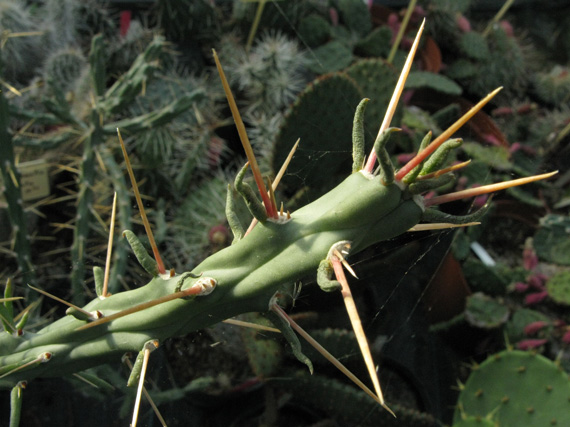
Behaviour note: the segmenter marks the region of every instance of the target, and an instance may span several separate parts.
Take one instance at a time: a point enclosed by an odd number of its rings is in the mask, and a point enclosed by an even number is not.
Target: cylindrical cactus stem
[[[73,295],[73,302],[78,305],[83,305],[85,301],[84,283],[86,246],[89,235],[93,194],[93,186],[95,179],[95,147],[103,141],[103,134],[101,126],[99,124],[99,113],[94,109],[91,114],[91,121],[93,128],[84,143],[82,161],[79,178],[79,190],[77,204],[77,212],[74,231],[74,240],[71,248],[72,266],[71,278]]]
[[[3,192],[8,206],[8,215],[12,228],[14,243],[14,252],[16,253],[18,265],[23,274],[23,282],[28,283],[35,283],[35,277],[31,259],[31,249],[29,237],[27,232],[26,217],[22,205],[21,182],[20,175],[15,164],[12,136],[9,130],[9,110],[7,101],[2,92],[0,93],[0,171],[4,184]],[[3,67],[0,58],[0,74]]]

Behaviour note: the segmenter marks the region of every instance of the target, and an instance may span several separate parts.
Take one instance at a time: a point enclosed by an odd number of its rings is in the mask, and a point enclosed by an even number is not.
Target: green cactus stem
[[[12,228],[14,243],[14,248],[19,268],[23,275],[23,282],[35,284],[35,277],[31,254],[30,238],[27,231],[26,216],[22,205],[21,182],[20,174],[16,166],[14,155],[14,146],[12,137],[9,127],[10,115],[8,103],[2,90],[0,93],[0,142],[0,171],[4,185],[3,194],[6,200],[8,207],[8,215]],[[0,57],[0,75],[2,75],[3,59]],[[34,298],[31,293],[31,298]]]

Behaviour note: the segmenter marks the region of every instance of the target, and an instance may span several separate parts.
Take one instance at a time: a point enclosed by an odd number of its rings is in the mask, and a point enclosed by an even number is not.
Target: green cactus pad
[[[556,302],[560,304],[566,305],[570,305],[570,272],[566,271],[563,271],[556,274],[547,281],[546,286],[549,296]]]
[[[251,328],[240,328],[239,333],[242,339],[247,356],[251,367],[256,376],[264,378],[274,375],[280,364],[282,356],[282,346],[270,335]],[[242,316],[242,320],[258,324],[262,324],[268,326],[272,326],[267,319],[256,313],[249,313]]]
[[[331,27],[329,22],[318,14],[311,14],[301,19],[298,31],[301,38],[309,47],[316,47],[326,42],[329,38],[331,34]]]
[[[529,324],[534,322],[541,321],[549,322],[550,320],[547,316],[537,311],[523,308],[518,308],[513,314],[506,326],[506,331],[509,342],[517,342],[527,337],[527,336],[524,332],[524,328]]]
[[[339,14],[342,21],[350,31],[354,32],[361,36],[365,36],[372,28],[372,23],[370,13],[365,3],[359,0],[338,0],[338,6]]]
[[[499,296],[505,294],[508,283],[500,273],[498,272],[496,267],[489,267],[477,259],[469,258],[462,264],[463,271],[470,288],[475,292],[483,292],[488,295],[495,296]]]
[[[497,427],[497,423],[493,421],[487,419],[483,419],[479,417],[469,416],[465,418],[458,422],[454,423],[452,427]]]
[[[497,423],[480,417],[466,417],[465,419],[460,421],[457,423],[453,424],[453,427],[497,427]]]
[[[509,311],[507,307],[498,301],[482,293],[478,292],[468,297],[465,313],[465,318],[469,324],[479,328],[490,329],[497,328],[507,321],[509,315]]]
[[[318,74],[322,74],[341,70],[348,66],[352,61],[352,51],[344,44],[336,39],[314,49],[307,65],[310,70]]]
[[[471,31],[462,35],[459,41],[460,47],[464,54],[470,58],[476,60],[484,60],[489,57],[490,53],[488,43],[483,35],[473,31]]]
[[[510,153],[506,147],[493,146],[491,147],[483,146],[477,143],[471,142],[467,142],[463,144],[462,149],[467,153],[468,157],[474,160],[480,161],[498,170],[508,171],[512,169],[513,166],[509,159]]]
[[[318,375],[309,376],[304,372],[300,372],[285,380],[276,378],[269,381],[273,384],[277,384],[292,393],[292,399],[308,406],[318,409],[337,421],[338,425],[349,426],[376,426],[391,427],[402,426],[417,427],[440,426],[439,422],[430,414],[420,412],[395,403],[387,403],[396,414],[397,418],[395,418],[363,392],[341,382]]]
[[[480,365],[476,366],[462,389],[454,417],[455,422],[461,422],[465,415],[485,418],[492,413],[499,426],[509,426],[522,425],[526,427],[555,425],[562,426],[570,425],[570,385],[567,374],[555,363],[543,356],[527,352],[507,350],[491,356]]]
[[[331,74],[318,79],[305,89],[288,111],[275,143],[272,165],[273,172],[278,171],[298,138],[301,138],[299,147],[279,188],[287,190],[299,189],[309,185],[316,195],[330,189],[332,185],[351,171],[350,153],[352,152],[352,141],[351,137],[354,111],[361,98],[361,94],[352,80],[344,74]]]
[[[540,224],[540,228],[533,238],[533,245],[537,254],[542,259],[551,262],[563,265],[570,265],[570,219],[568,216],[554,215],[550,214],[541,219]]]
[[[370,137],[370,148],[372,148],[372,144],[377,133],[391,98],[398,79],[398,75],[395,68],[382,59],[363,59],[355,63],[346,69],[346,73],[355,80],[363,95],[371,99],[366,108],[366,113],[364,119],[364,124],[366,131],[366,135]],[[392,120],[392,126],[396,126],[400,123],[401,109],[398,108]]]
[[[462,89],[459,85],[449,78],[439,74],[425,71],[414,71],[409,74],[405,87],[408,89],[421,88],[427,88],[450,95],[456,96],[461,95]]]
[[[360,55],[366,57],[379,57],[386,58],[389,54],[391,44],[392,32],[388,27],[377,27],[365,37],[357,42],[355,45],[355,52]]]

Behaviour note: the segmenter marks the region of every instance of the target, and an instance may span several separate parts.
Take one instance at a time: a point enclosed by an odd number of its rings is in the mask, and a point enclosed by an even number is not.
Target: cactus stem
[[[425,25],[425,19],[424,19],[418,31],[415,39],[405,63],[394,91],[382,123],[378,132],[378,136],[389,127],[397,106],[413,61],[419,42],[422,33]],[[374,169],[376,161],[376,154],[374,150],[372,150],[364,168],[365,171],[372,173]]]
[[[468,189],[431,198],[424,202],[426,207],[437,205],[465,198],[477,196],[517,186],[524,185],[533,182],[549,178],[558,173],[558,171],[553,172],[502,182]]]
[[[389,410],[385,404],[361,381],[337,359],[322,346],[287,314],[278,304],[271,304],[270,309],[283,319],[317,351],[338,369],[348,378],[374,400],[381,405]]]
[[[277,218],[276,208],[271,203],[256,159],[248,137],[245,128],[244,124],[238,109],[224,72],[218,58],[216,51],[213,48],[213,55],[216,65],[228,102],[241,141],[251,168],[263,202],[267,213],[267,216],[271,218]]]
[[[501,86],[490,93],[481,100],[459,119],[433,141],[424,149],[420,152],[405,165],[401,169],[396,172],[395,179],[400,182],[407,174],[430,155],[464,124],[468,121],[492,99],[502,88]]]
[[[430,173],[425,175],[420,176],[416,178],[416,181],[419,181],[432,178],[436,178],[446,173],[455,171],[460,169],[470,164],[472,160],[467,160],[467,161],[442,169]]]
[[[150,301],[139,304],[129,308],[101,318],[77,328],[76,331],[82,330],[97,326],[140,311],[153,307],[157,305],[171,301],[176,299],[204,294],[205,290],[201,284],[197,286],[193,286],[187,289],[176,292]]]
[[[105,269],[103,288],[101,295],[102,299],[108,296],[108,284],[109,280],[111,259],[113,244],[114,233],[114,229],[116,213],[116,209],[117,191],[114,194],[112,209],[110,224],[109,229],[109,234],[107,251]]]
[[[131,426],[136,427],[138,419],[138,415],[144,382],[145,378],[146,370],[148,366],[148,362],[151,350],[158,348],[158,340],[153,340],[145,343],[143,361],[140,376],[134,408],[133,412],[133,416]]]
[[[348,314],[363,357],[380,403],[390,413],[395,416],[391,409],[385,403],[378,376],[367,339],[363,329],[361,320],[359,315],[347,280],[343,270],[341,261],[343,257],[337,249],[333,249],[333,254],[330,258],[334,271],[336,280],[342,285],[341,292],[345,305]]]
[[[59,302],[64,304],[82,314],[88,319],[95,320],[101,318],[102,316],[100,312],[89,312],[74,304],[66,301],[48,292],[28,284],[28,286],[35,291],[52,299]]]
[[[130,178],[137,203],[148,239],[150,243],[157,265],[158,271],[161,275],[166,273],[164,264],[160,255],[145,211],[133,171],[126,149],[123,139],[118,128],[117,127],[117,132],[121,147],[125,160],[128,173]]]

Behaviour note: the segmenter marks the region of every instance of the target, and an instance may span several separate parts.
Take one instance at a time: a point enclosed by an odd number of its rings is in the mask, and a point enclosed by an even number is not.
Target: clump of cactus
[[[42,59],[45,51],[40,34],[41,29],[29,6],[25,6],[24,3],[16,0],[3,0],[0,4],[0,30],[2,34],[3,55],[5,58],[3,77],[9,81],[25,82],[32,77],[35,69]]]
[[[529,75],[524,53],[517,40],[506,32],[502,27],[496,26],[486,37],[476,32],[469,32],[462,35],[458,46],[460,51],[465,57],[454,61],[446,72],[448,76],[460,82],[467,87],[470,92],[480,95],[487,92],[489,88],[495,87],[499,81],[505,86],[505,93],[512,95],[523,93],[529,82]]]

